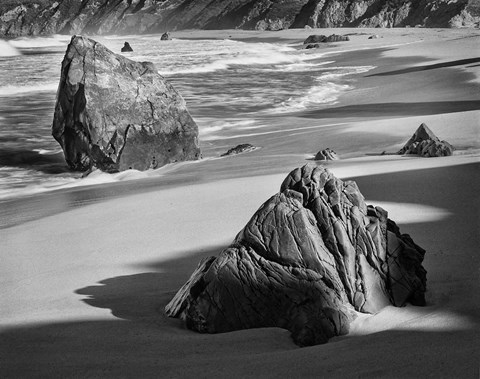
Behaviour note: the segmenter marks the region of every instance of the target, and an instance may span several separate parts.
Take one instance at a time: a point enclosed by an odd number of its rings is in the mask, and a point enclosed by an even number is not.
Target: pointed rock
[[[454,149],[452,145],[445,141],[440,141],[438,137],[430,130],[426,124],[422,123],[411,138],[407,142],[402,149],[398,151],[398,154],[415,154],[426,157],[452,156]]]
[[[324,343],[331,337],[348,333],[350,322],[355,318],[353,310],[373,313],[390,304],[401,306],[409,301],[418,305],[425,304],[426,273],[422,266],[425,251],[414,243],[408,235],[402,235],[394,222],[388,219],[386,211],[378,207],[367,206],[362,195],[353,181],[344,182],[336,178],[326,168],[306,165],[291,172],[284,181],[279,192],[262,205],[228,248],[217,257],[210,257],[202,262],[189,280],[178,292],[166,308],[167,315],[183,319],[188,328],[202,332],[213,333],[260,327],[280,327],[290,330],[295,343],[302,346]]]
[[[338,156],[335,151],[329,148],[326,148],[326,149],[319,151],[315,156],[314,160],[337,160],[339,159]]]
[[[67,162],[72,169],[85,171],[95,167],[108,172],[130,169],[145,170],[153,166],[159,167],[170,162],[199,159],[200,151],[198,144],[198,128],[187,110],[184,99],[180,95],[157,71],[151,62],[135,62],[109,50],[104,46],[88,38],[80,36],[73,36],[63,59],[52,130],[52,134],[62,147]]]

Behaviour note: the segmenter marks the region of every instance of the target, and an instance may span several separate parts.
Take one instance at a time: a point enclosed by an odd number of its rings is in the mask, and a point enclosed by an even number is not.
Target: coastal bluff
[[[307,0],[285,1],[216,0],[211,2],[183,0],[160,1],[146,0],[113,1],[105,0],[86,0],[82,1],[62,0],[30,0],[26,1],[2,1],[0,5],[0,36],[48,35],[53,34],[87,34],[91,35],[120,34],[162,33],[166,31],[192,29],[222,29],[277,30],[308,27],[319,28],[346,27],[404,27],[408,26],[437,27],[477,27],[480,20],[480,6],[477,0],[429,0],[421,1],[407,0],[399,2],[384,0]]]
[[[188,111],[184,100],[174,87],[159,74],[151,62],[136,62],[114,53],[101,44],[91,39],[81,36],[73,36],[63,59],[52,128],[52,133],[63,149],[66,161],[72,169],[82,171],[97,168],[107,172],[123,171],[130,168],[140,170],[156,168],[172,162],[199,159],[198,128]]]
[[[289,330],[295,343],[302,346],[325,343],[332,337],[348,333],[350,324],[357,312],[374,313],[389,305],[402,306],[409,302],[415,305],[425,305],[426,272],[422,265],[425,251],[413,242],[409,235],[403,235],[384,209],[366,204],[355,182],[338,180],[328,169],[321,166],[306,165],[292,171],[283,182],[279,192],[264,203],[228,247],[216,257],[205,258],[165,308],[167,316],[181,318],[188,328],[205,333],[215,333],[262,327],[279,327]]]

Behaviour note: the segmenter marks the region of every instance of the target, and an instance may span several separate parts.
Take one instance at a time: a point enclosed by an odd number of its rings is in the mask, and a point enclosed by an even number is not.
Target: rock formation
[[[121,52],[132,52],[133,50],[128,42],[125,42],[123,47],[121,48]]]
[[[73,36],[63,60],[52,129],[52,134],[62,147],[68,164],[72,169],[84,171],[94,167],[110,172],[132,168],[142,170],[150,168],[154,160],[157,167],[171,162],[198,159],[200,154],[198,143],[198,128],[188,112],[183,98],[157,71],[151,62],[135,62],[112,52],[102,45],[90,39],[80,36]]]
[[[335,151],[329,148],[327,148],[325,149],[320,151],[316,154],[314,159],[317,160],[337,160],[339,159]]]
[[[247,152],[252,151],[256,149],[255,146],[252,145],[247,143],[248,144],[241,144],[234,147],[230,149],[225,153],[220,156],[226,156],[235,155]]]
[[[163,41],[167,40],[171,40],[170,34],[167,32],[163,33],[161,36],[161,40]]]
[[[228,248],[217,257],[211,257],[202,261],[189,279],[165,308],[167,315],[183,319],[188,328],[201,332],[213,333],[260,327],[280,327],[290,330],[294,341],[301,346],[325,343],[332,337],[348,333],[350,323],[355,317],[354,311],[373,313],[388,305],[403,306],[407,301],[419,306],[425,304],[426,272],[422,266],[425,251],[414,243],[408,235],[402,235],[394,222],[388,219],[386,211],[379,207],[368,206],[354,181],[342,182],[323,167],[307,165],[291,172],[284,181],[279,192],[262,205]]]
[[[426,157],[432,157],[451,156],[454,149],[452,145],[445,141],[441,141],[427,126],[426,124],[422,123],[411,138],[407,142],[402,149],[398,151],[398,154],[414,154]]]
[[[309,44],[337,42],[349,41],[350,40],[348,36],[345,36],[333,34],[329,36],[328,37],[324,35],[310,35],[303,43],[303,44],[307,44],[307,49]]]
[[[477,0],[405,0],[396,5],[388,0],[303,0],[289,1],[267,0],[215,0],[209,1],[169,0],[167,6],[165,1],[151,0],[130,0],[126,1],[92,0],[75,1],[69,0],[31,0],[27,1],[0,1],[0,36],[45,35],[58,33],[65,34],[122,34],[161,33],[166,30],[193,29],[235,29],[278,30],[292,28],[314,27],[319,28],[342,27],[397,27],[421,25],[427,27],[451,27],[478,26],[480,19],[480,7]]]

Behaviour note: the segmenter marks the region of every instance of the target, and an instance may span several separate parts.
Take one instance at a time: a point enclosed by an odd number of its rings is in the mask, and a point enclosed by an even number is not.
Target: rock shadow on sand
[[[445,377],[478,377],[479,327],[452,328],[445,324],[434,330],[404,329],[409,327],[408,321],[401,327],[356,337],[344,337],[327,344],[304,348],[297,348],[291,340],[288,331],[276,328],[254,329],[215,335],[194,333],[183,328],[180,321],[167,318],[161,311],[203,257],[217,254],[226,246],[218,246],[169,261],[140,263],[134,266],[145,273],[110,278],[75,291],[80,295],[89,296],[84,301],[91,306],[109,309],[119,319],[63,322],[4,329],[0,334],[1,378],[20,377],[229,377],[268,377],[289,376],[306,377],[318,374],[333,377],[370,377],[374,376],[425,377],[440,373]],[[471,289],[477,279],[478,255],[466,248],[479,243],[478,222],[466,216],[479,211],[478,195],[480,163],[465,165],[378,175],[353,178],[368,200],[370,191],[375,194],[375,200],[424,204],[444,208],[450,204],[451,217],[438,221],[403,225],[402,229],[413,234],[421,230],[427,241],[418,241],[428,249],[426,258],[429,281],[427,296],[428,307],[478,320],[478,295]],[[443,191],[447,182],[454,183],[459,191]],[[398,189],[398,182],[408,183],[403,192]],[[372,187],[382,182],[382,192]],[[442,241],[432,248],[431,241]],[[467,238],[474,239],[473,243],[464,243]],[[468,174],[458,174],[462,170]]]
[[[368,77],[381,76],[386,76],[406,74],[415,72],[424,71],[442,68],[453,67],[465,65],[472,64],[480,62],[480,56],[475,58],[464,59],[445,62],[434,64],[420,66],[410,67],[403,69],[367,75],[364,76]]]

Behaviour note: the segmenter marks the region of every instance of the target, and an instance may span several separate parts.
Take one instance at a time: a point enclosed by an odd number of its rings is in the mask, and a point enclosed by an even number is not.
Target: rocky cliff
[[[478,26],[480,21],[480,0],[474,0],[221,0],[43,0],[2,0],[0,4],[0,36],[40,35],[57,33],[70,34],[86,33],[93,34],[105,34],[152,33],[191,28],[206,29],[220,29],[233,28],[267,30],[276,30],[308,26],[315,27],[402,27],[406,26],[445,27]]]

